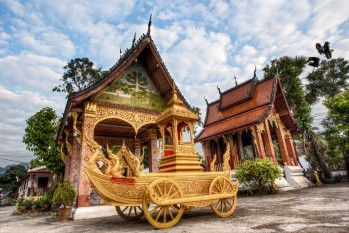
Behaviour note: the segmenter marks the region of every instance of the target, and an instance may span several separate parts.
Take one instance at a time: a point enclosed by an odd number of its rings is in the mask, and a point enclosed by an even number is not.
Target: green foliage
[[[54,207],[58,205],[63,205],[65,209],[66,207],[67,206],[71,206],[73,203],[75,199],[76,193],[74,189],[70,184],[70,181],[66,181],[57,186],[53,196],[52,202],[52,206]]]
[[[349,114],[349,91],[347,90],[335,96],[324,101],[324,105],[329,109],[328,115],[326,119],[322,124],[325,129],[324,135],[328,142],[329,146],[329,152],[337,156],[343,157],[346,164],[347,171],[349,177]]]
[[[310,73],[306,77],[308,83],[306,86],[306,100],[311,104],[318,102],[320,97],[332,97],[341,92],[345,90],[349,90],[349,86],[348,82],[349,78],[349,62],[341,58],[336,59],[326,60],[321,61],[320,65],[317,69]]]
[[[26,173],[26,169],[24,166],[18,165],[17,166],[13,166],[9,168],[6,172],[0,175],[0,188],[4,189],[5,190],[11,190],[16,191],[17,189],[17,179],[19,180],[24,177],[24,176]]]
[[[273,164],[269,159],[259,159],[254,160],[247,160],[240,166],[236,172],[236,176],[239,182],[250,188],[251,193],[263,194],[268,193],[272,188],[272,184],[275,180],[281,176],[281,173],[278,166]]]
[[[76,58],[71,60],[68,64],[63,67],[65,71],[60,81],[64,82],[58,86],[53,88],[53,92],[63,92],[70,93],[80,91],[92,85],[103,78],[103,77],[108,72],[102,71],[101,67],[93,68],[94,63],[87,58]]]
[[[41,110],[29,118],[26,122],[27,125],[25,129],[25,133],[23,137],[23,141],[26,145],[27,150],[32,151],[36,157],[36,160],[45,165],[50,172],[55,173],[59,172],[64,166],[59,154],[60,152],[55,142],[55,138],[58,131],[59,125],[59,118],[51,107],[46,107]]]
[[[45,207],[45,205],[50,204],[50,200],[48,195],[46,192],[44,195],[39,197],[36,201],[35,204],[42,209],[46,208]]]
[[[306,57],[302,56],[298,57],[291,57],[285,56],[278,59],[272,60],[270,65],[264,66],[263,71],[265,72],[264,77],[267,78],[272,76],[278,73],[288,103],[294,114],[296,120],[299,126],[304,130],[310,130],[313,119],[311,115],[311,109],[309,104],[306,100],[304,91],[302,87],[302,81],[299,76],[302,74],[306,67],[308,61]]]

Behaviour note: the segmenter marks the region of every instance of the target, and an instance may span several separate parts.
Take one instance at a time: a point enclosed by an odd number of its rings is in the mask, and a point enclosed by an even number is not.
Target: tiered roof
[[[291,130],[291,133],[297,133],[299,128],[289,109],[286,99],[282,90],[281,84],[277,76],[271,78],[258,81],[256,75],[253,78],[224,92],[220,93],[220,98],[217,100],[207,105],[206,118],[204,124],[204,128],[194,141],[198,142],[203,141],[248,128],[254,125],[259,124],[267,118],[273,106],[280,116],[280,118],[286,127]]]
[[[66,122],[72,123],[72,117],[69,116],[69,112],[74,108],[82,110],[82,106],[83,102],[93,100],[96,95],[109,86],[135,61],[141,62],[144,66],[152,80],[162,96],[169,102],[172,97],[172,87],[174,82],[155,45],[151,37],[148,28],[148,33],[143,35],[136,41],[134,40],[131,48],[126,50],[120,57],[120,58],[104,78],[91,86],[81,91],[69,94],[63,117],[56,140],[57,142],[62,139],[61,135],[62,135]],[[182,100],[187,107],[190,108],[190,106],[179,90],[177,86],[175,86],[178,93],[178,97]],[[136,109],[140,111],[150,112],[154,112],[154,110],[148,110],[140,108],[124,106],[123,107]]]

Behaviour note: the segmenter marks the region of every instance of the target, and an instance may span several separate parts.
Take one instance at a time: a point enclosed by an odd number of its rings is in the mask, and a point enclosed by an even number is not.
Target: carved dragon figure
[[[224,142],[226,145],[226,150],[223,156],[223,171],[230,171],[230,167],[229,163],[230,157],[230,144],[226,137],[224,137]]]
[[[110,159],[110,175],[114,177],[123,177],[122,173],[123,171],[123,167],[119,160],[118,156],[117,156],[114,154],[112,152],[109,148],[109,146],[107,143],[107,153]]]
[[[89,146],[91,152],[93,153],[90,158],[87,164],[90,168],[96,171],[100,171],[96,164],[97,162],[103,160],[101,159],[105,158],[101,150],[100,149],[99,144],[96,142],[85,133],[84,137],[85,137],[87,145]]]

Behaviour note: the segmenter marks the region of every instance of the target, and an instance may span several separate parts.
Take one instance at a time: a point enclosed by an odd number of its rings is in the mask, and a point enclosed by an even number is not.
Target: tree
[[[306,100],[301,79],[300,76],[304,71],[308,62],[306,57],[301,56],[299,57],[291,57],[285,56],[271,61],[271,65],[267,65],[263,68],[264,74],[264,78],[267,78],[276,74],[278,74],[287,100],[290,107],[298,124],[302,129],[304,131],[310,129],[313,119],[311,115],[311,109],[309,104]]]
[[[313,118],[311,115],[311,110],[310,103],[306,99],[305,93],[300,75],[304,72],[307,64],[309,62],[307,58],[303,56],[293,58],[291,57],[285,56],[272,61],[270,66],[268,65],[263,69],[265,78],[269,77],[278,73],[285,93],[286,98],[291,109],[298,124],[301,128],[303,133],[303,139],[304,145],[309,143],[310,150],[308,152],[308,158],[314,156],[316,159],[326,179],[332,178],[332,176],[318,143],[316,134],[311,130]]]
[[[27,150],[32,151],[36,157],[36,162],[40,162],[46,166],[49,171],[53,173],[57,173],[63,169],[64,165],[60,157],[60,151],[55,142],[55,138],[58,131],[60,119],[52,108],[46,107],[41,110],[29,118],[26,122],[27,125],[25,129],[25,133],[23,137],[23,141],[26,145]]]
[[[26,173],[26,169],[24,166],[18,165],[17,166],[13,166],[9,168],[6,172],[0,175],[0,188],[2,188],[5,190],[11,190],[16,191],[17,189],[17,182],[22,178],[23,178]]]
[[[76,58],[71,60],[68,64],[63,67],[65,71],[60,81],[64,82],[60,85],[53,88],[53,92],[63,92],[70,93],[80,91],[92,85],[103,78],[103,77],[108,72],[102,71],[101,67],[93,68],[94,63],[87,58]]]
[[[333,152],[341,153],[344,158],[346,168],[348,177],[349,179],[349,91],[347,90],[335,96],[331,97],[324,101],[324,105],[329,109],[327,119],[322,123],[326,130],[325,133],[325,137],[327,138],[329,145],[333,148]]]
[[[326,60],[322,60],[318,68],[306,76],[308,83],[306,86],[306,100],[311,104],[318,102],[320,97],[332,97],[344,90],[349,90],[349,86],[348,82],[349,78],[349,62],[340,57],[336,59]]]

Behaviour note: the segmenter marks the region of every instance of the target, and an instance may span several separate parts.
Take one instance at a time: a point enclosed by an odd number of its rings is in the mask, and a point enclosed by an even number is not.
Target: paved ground
[[[0,208],[0,233],[7,233],[52,232],[65,232],[63,233],[75,232],[172,232],[176,233],[181,232],[185,233],[190,232],[236,232],[240,233],[245,232],[300,232],[304,233],[311,232],[329,232],[334,233],[338,232],[349,233],[349,183],[343,183],[334,185],[325,185],[318,187],[280,193],[272,195],[259,197],[239,197],[236,211],[231,217],[223,219],[215,216],[209,207],[193,209],[192,212],[182,217],[179,223],[172,228],[164,230],[155,230],[144,218],[135,222],[126,222],[117,215],[112,217],[86,220],[80,220],[65,222],[59,222],[54,215],[46,216],[38,216],[34,217],[13,215],[14,207],[10,207]]]

